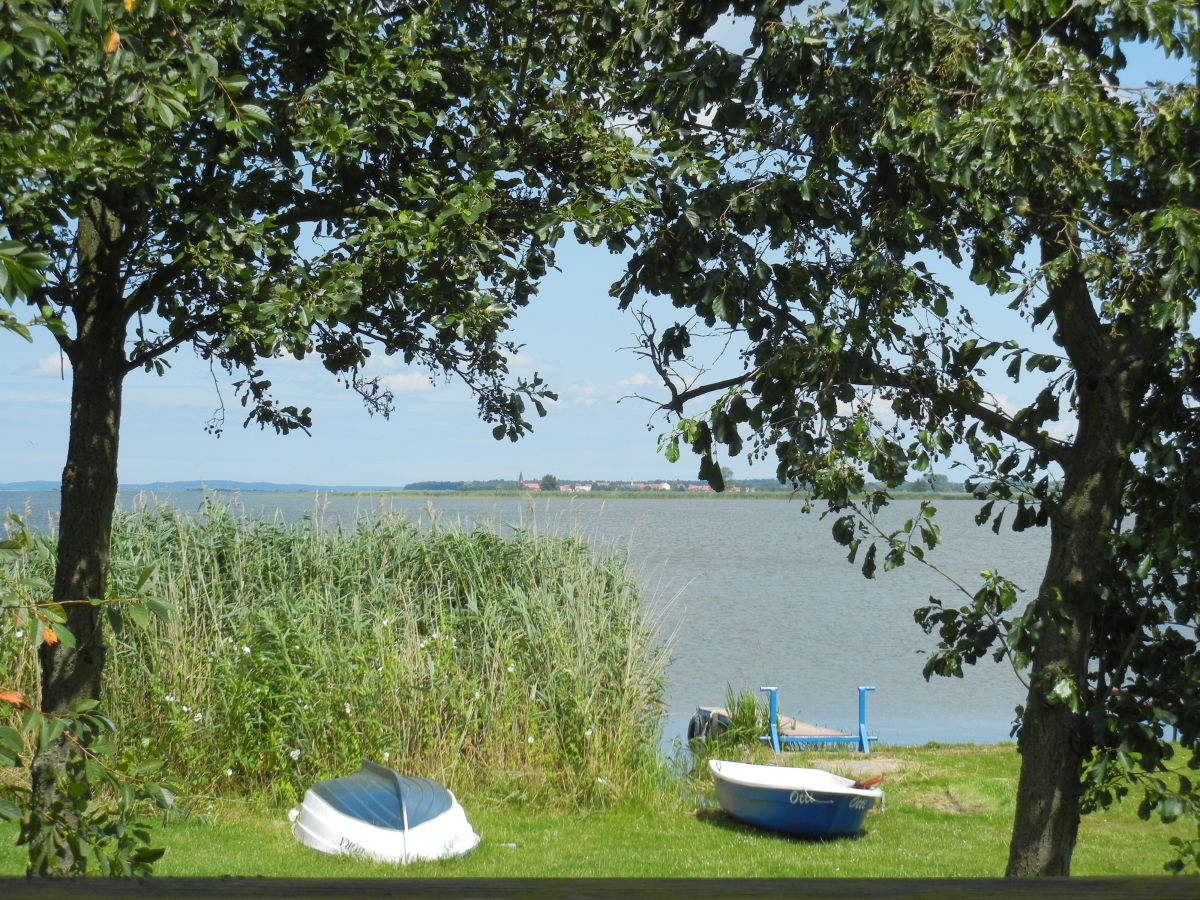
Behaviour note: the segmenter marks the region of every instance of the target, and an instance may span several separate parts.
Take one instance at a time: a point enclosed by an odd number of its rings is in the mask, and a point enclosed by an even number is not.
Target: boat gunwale
[[[825,770],[807,767],[777,766],[738,762],[729,760],[709,760],[709,768],[715,778],[743,787],[782,791],[806,791],[810,793],[822,793],[846,797],[868,797],[882,801],[884,794],[881,788],[856,788],[853,780]],[[754,771],[806,775],[819,772],[819,784],[801,783],[799,779],[791,782],[753,780],[752,775]],[[722,769],[725,765],[736,770],[751,770],[746,774],[738,777]],[[836,779],[832,784],[827,780]]]

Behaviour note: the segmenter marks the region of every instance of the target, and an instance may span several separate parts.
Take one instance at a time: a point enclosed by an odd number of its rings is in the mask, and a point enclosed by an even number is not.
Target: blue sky
[[[651,368],[628,349],[636,342],[633,316],[619,311],[607,288],[621,274],[622,260],[599,248],[563,245],[559,254],[559,270],[545,279],[539,296],[518,316],[512,335],[524,348],[511,364],[517,374],[540,373],[561,396],[531,434],[517,443],[492,439],[489,426],[476,419],[474,401],[460,384],[430,382],[425,373],[382,364],[375,370],[395,392],[395,411],[389,419],[368,416],[357,397],[332,379],[315,360],[270,362],[266,367],[282,403],[313,407],[313,433],[282,436],[241,426],[242,415],[223,372],[214,373],[184,350],[172,357],[172,369],[162,378],[137,371],[126,379],[119,474],[122,483],[208,479],[397,486],[419,480],[539,478],[550,472],[562,479],[695,479],[698,461],[686,453],[673,465],[657,452],[657,437],[668,425],[650,403],[629,397],[638,391],[661,397]],[[49,336],[41,333],[32,345],[12,336],[0,335],[0,372],[5,384],[0,400],[5,439],[0,446],[0,482],[59,479],[67,445],[69,371]],[[995,300],[971,306],[989,333],[1012,335],[1016,317]],[[739,478],[773,478],[772,462],[727,461]],[[218,439],[203,429],[223,399],[227,409],[225,432]],[[1149,60],[1136,67],[1147,78],[1166,78],[1177,67]],[[951,280],[963,303],[980,293],[964,276]]]
[[[621,398],[650,386],[651,369],[626,348],[634,345],[634,319],[618,310],[606,290],[621,272],[621,261],[603,249],[571,245],[560,251],[560,269],[545,280],[540,296],[518,316],[512,336],[524,347],[510,365],[517,374],[542,373],[560,396],[545,418],[534,421],[534,433],[516,443],[493,440],[490,427],[476,419],[472,396],[458,383],[432,382],[424,372],[381,361],[375,370],[395,393],[395,411],[389,419],[368,415],[357,396],[340,385],[313,359],[267,363],[280,401],[314,408],[311,437],[296,432],[285,436],[241,426],[242,415],[223,372],[214,373],[186,351],[175,354],[165,377],[135,371],[126,379],[119,475],[122,482],[206,479],[394,486],[427,479],[539,478],[549,472],[564,478],[693,478],[697,461],[684,459],[672,466],[657,451],[657,429],[646,431],[654,407],[642,400]],[[65,457],[71,373],[47,334],[30,343],[4,336],[0,367],[7,385],[0,399],[0,420],[10,423],[0,456],[0,482],[59,478]],[[225,432],[218,439],[203,429],[223,398],[227,408]],[[756,477],[771,477],[770,468],[760,465]]]

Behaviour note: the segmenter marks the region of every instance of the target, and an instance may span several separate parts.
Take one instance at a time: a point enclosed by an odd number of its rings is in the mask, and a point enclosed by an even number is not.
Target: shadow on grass
[[[696,820],[732,833],[757,835],[797,844],[807,845],[831,843],[854,842],[860,840],[868,833],[864,830],[849,836],[805,836],[761,827],[742,821],[719,809],[703,809],[695,813]]]

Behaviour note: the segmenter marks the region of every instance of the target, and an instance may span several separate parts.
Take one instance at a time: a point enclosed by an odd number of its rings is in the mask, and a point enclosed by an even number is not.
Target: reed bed
[[[162,618],[149,618],[142,603],[116,603],[104,702],[132,754],[165,756],[170,772],[192,796],[253,797],[293,803],[314,780],[354,771],[363,756],[443,781],[457,791],[543,805],[599,805],[652,786],[660,776],[658,748],[666,657],[621,553],[598,556],[578,537],[547,537],[525,529],[503,537],[487,527],[419,527],[387,513],[345,525],[311,516],[293,523],[246,519],[228,505],[209,501],[195,517],[161,505],[117,514],[113,542],[112,598],[140,595],[166,604]],[[0,634],[0,665],[32,687],[32,646],[9,629]],[[42,551],[25,556],[23,576],[46,577],[52,554]],[[135,591],[141,573],[152,564],[153,576]]]

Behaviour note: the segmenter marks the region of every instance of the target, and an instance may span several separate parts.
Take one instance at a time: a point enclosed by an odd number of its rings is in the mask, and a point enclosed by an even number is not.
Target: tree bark
[[[99,201],[91,202],[80,217],[78,300],[74,304],[76,335],[67,348],[73,371],[68,452],[62,478],[54,601],[63,605],[76,646],[44,642],[39,649],[41,709],[49,715],[64,715],[76,701],[99,698],[106,650],[101,629],[101,607],[92,603],[105,597],[111,529],[117,489],[117,465],[122,381],[126,371],[125,344],[127,318],[122,303],[117,254],[122,225],[113,211]],[[68,801],[64,789],[69,782],[84,779],[77,750],[67,734],[56,740],[40,743],[31,768],[32,792],[30,816],[41,820],[29,849],[31,873],[49,875],[81,874],[86,861],[79,859],[63,835],[80,825],[80,807]]]
[[[1094,553],[1102,529],[1095,527],[1097,498],[1093,495],[1079,497],[1077,503],[1087,515],[1073,516],[1061,513],[1052,520],[1051,553],[1037,602],[1043,604],[1040,634],[1032,662],[1031,680],[1018,745],[1022,758],[1007,873],[1009,877],[1068,875],[1079,826],[1081,766],[1090,748],[1084,714],[1060,699],[1051,699],[1046,696],[1060,678],[1066,678],[1081,691],[1085,691],[1091,632],[1087,608],[1087,586],[1075,577]],[[1055,611],[1063,617],[1061,626],[1053,620]]]
[[[1088,682],[1099,575],[1104,569],[1104,536],[1116,527],[1128,471],[1130,447],[1136,433],[1137,412],[1147,386],[1146,363],[1133,340],[1113,340],[1098,322],[1077,267],[1051,290],[1061,340],[1077,371],[1078,430],[1066,462],[1062,494],[1051,514],[1051,552],[1036,601],[1038,633],[1033,637],[1030,684],[1018,745],[1022,758],[1007,873],[1009,877],[1068,876],[1079,827],[1083,764],[1094,746],[1087,725],[1087,704],[1104,701],[1091,695]],[[1076,693],[1075,709],[1064,699],[1048,693],[1065,678]],[[1043,247],[1044,258],[1051,259],[1065,250],[1062,245]]]

